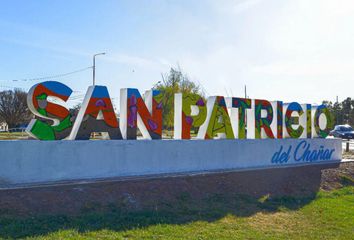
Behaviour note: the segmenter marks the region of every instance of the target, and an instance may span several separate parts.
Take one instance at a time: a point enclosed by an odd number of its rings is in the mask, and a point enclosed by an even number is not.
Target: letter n
[[[122,132],[123,139],[137,139],[137,127],[139,129],[145,139],[161,139],[162,135],[162,93],[157,90],[152,90],[145,92],[145,102],[137,89],[128,88],[126,89],[121,89],[120,96],[121,99],[120,104],[120,120]]]

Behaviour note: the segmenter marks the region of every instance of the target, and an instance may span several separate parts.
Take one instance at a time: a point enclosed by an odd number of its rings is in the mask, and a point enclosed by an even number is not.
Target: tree
[[[333,113],[335,120],[335,125],[343,124],[344,120],[342,113],[342,104],[338,102],[336,102],[330,107],[330,111],[332,108],[333,112],[331,113]]]
[[[349,97],[342,102],[342,109],[344,121],[344,123],[352,125],[354,124],[354,100],[353,100]]]
[[[202,96],[204,95],[200,89],[199,85],[191,81],[187,75],[183,73],[179,67],[177,68],[171,68],[169,72],[165,74],[162,74],[162,82],[157,83],[154,88],[164,92],[164,99],[162,100],[163,108],[163,127],[166,129],[172,129],[174,121],[174,93],[194,93],[198,94]]]
[[[28,124],[32,116],[32,115],[28,108],[27,103],[27,93],[19,89],[15,89],[14,91],[10,90],[0,92],[0,120],[6,122],[9,129],[17,127],[23,124]]]
[[[75,105],[71,108],[69,108],[69,111],[72,117],[75,118],[76,118],[81,107],[81,103],[79,103]]]
[[[333,115],[335,119],[335,125],[350,124],[348,125],[354,126],[354,100],[349,97],[347,98],[341,102],[337,102],[333,103],[329,101],[323,101],[323,104],[327,105],[330,111]]]

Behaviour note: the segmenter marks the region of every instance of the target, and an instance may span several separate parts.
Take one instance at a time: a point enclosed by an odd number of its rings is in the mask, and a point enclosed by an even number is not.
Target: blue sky
[[[92,54],[104,51],[108,54],[97,58],[97,84],[107,85],[118,106],[119,88],[136,87],[142,92],[150,88],[161,79],[161,74],[178,64],[191,79],[201,84],[208,95],[243,96],[243,88],[246,83],[250,98],[261,98],[272,100],[297,101],[307,103],[320,103],[323,99],[334,100],[338,94],[340,100],[348,96],[353,98],[354,80],[354,2],[350,0],[238,0],[164,1],[160,0],[140,1],[92,1],[84,0],[68,1],[30,0],[3,0],[0,10],[0,90],[6,87],[20,87],[27,90],[37,81],[23,82],[14,82],[9,80],[45,76],[63,73],[92,65]],[[76,91],[74,95],[83,95],[93,79],[89,70],[67,77],[58,79]]]

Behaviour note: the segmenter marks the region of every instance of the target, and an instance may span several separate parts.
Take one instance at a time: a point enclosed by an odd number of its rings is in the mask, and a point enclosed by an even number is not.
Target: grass
[[[12,140],[23,139],[27,139],[28,137],[28,135],[24,132],[0,132],[0,140]]]
[[[248,196],[215,194],[206,198],[199,202],[195,202],[187,193],[182,193],[178,199],[177,203],[166,207],[162,210],[148,211],[128,211],[114,205],[109,206],[104,211],[89,207],[77,216],[44,216],[24,217],[0,215],[0,238],[55,239],[290,239],[352,239],[354,231],[354,187],[350,184],[338,190],[327,192],[321,191],[312,197],[302,198],[287,197],[277,198],[271,198],[268,194],[257,199]]]

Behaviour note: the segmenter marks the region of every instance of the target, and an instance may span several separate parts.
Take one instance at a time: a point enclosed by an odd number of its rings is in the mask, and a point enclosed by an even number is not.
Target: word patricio
[[[108,139],[137,139],[137,130],[139,129],[145,139],[162,139],[162,114],[164,93],[157,90],[150,90],[145,93],[143,98],[137,89],[128,88],[120,90],[120,113],[119,122],[113,107],[108,90],[105,86],[89,86],[76,119],[70,113],[69,109],[63,104],[58,104],[48,98],[56,98],[66,102],[72,93],[71,88],[59,82],[47,81],[35,85],[30,89],[27,99],[29,108],[36,117],[32,120],[25,131],[33,137],[42,140],[82,140],[89,139],[92,132],[103,132]],[[174,139],[191,139],[191,129],[199,129],[196,139],[204,139],[225,138],[229,139],[298,138],[305,138],[326,137],[333,125],[333,118],[325,105],[313,106],[309,104],[300,104],[296,102],[286,103],[279,101],[272,101],[232,97],[212,96],[206,99],[196,94],[183,94],[179,93],[174,95]]]

